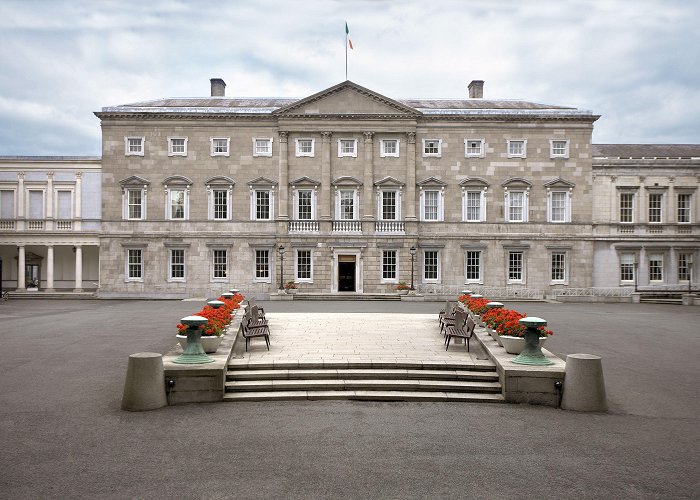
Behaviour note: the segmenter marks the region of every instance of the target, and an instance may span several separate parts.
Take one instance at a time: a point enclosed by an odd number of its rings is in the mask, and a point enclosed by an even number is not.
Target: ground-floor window
[[[435,282],[439,280],[439,252],[436,250],[424,250],[424,260],[423,264],[424,274],[424,281],[429,282]]]
[[[382,280],[387,281],[393,281],[397,280],[398,276],[397,269],[397,250],[384,250],[382,253]]]
[[[312,281],[312,250],[299,249],[301,250],[297,250],[296,263],[296,279],[299,281]]]
[[[691,255],[686,253],[680,253],[678,256],[678,281],[689,281],[690,277],[689,263],[691,262]]]
[[[523,252],[509,252],[508,269],[508,282],[523,282],[523,274],[524,267]]]
[[[551,282],[564,282],[566,279],[566,252],[555,252],[551,254]]]
[[[184,281],[185,277],[185,249],[170,249],[170,279],[177,281]]]
[[[663,281],[663,255],[651,255],[649,258],[649,281]]]
[[[620,280],[624,282],[632,282],[635,278],[634,274],[635,270],[634,266],[635,258],[634,254],[628,253],[620,255]]]
[[[142,249],[127,249],[127,280],[136,281],[143,281],[143,256]]]
[[[212,277],[215,279],[223,279],[227,278],[228,259],[227,258],[227,250],[221,249],[214,249],[213,252],[213,270]]]
[[[256,281],[266,282],[270,282],[270,250],[255,250],[255,277]]]
[[[466,282],[481,282],[481,251],[466,251]]]

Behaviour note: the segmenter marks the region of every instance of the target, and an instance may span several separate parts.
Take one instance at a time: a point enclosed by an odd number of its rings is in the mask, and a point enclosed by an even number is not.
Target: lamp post
[[[638,272],[639,262],[635,260],[633,263],[634,271],[634,290],[635,294],[637,292],[638,282]]]
[[[280,279],[279,290],[284,290],[283,274],[284,274],[283,262],[285,250],[285,248],[281,243],[278,248],[278,252],[280,256]]]
[[[409,250],[411,257],[411,281],[410,290],[414,292],[414,264],[415,260],[416,250],[415,246],[411,246]]]
[[[691,294],[692,292],[692,287],[691,289],[692,283],[692,274],[693,262],[689,261],[687,265],[688,267],[688,293]]]

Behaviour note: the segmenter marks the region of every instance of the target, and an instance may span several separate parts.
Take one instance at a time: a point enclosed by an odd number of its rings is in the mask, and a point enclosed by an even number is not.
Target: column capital
[[[374,132],[368,131],[363,132],[363,133],[365,140],[365,142],[372,142],[374,134]]]
[[[19,171],[21,172],[17,172],[17,176],[19,180],[24,180],[25,176],[25,172],[23,171]]]
[[[409,144],[415,144],[416,140],[416,133],[414,132],[408,132],[406,133],[407,137],[407,140]]]
[[[76,179],[81,179],[82,177],[83,172],[79,171],[74,173],[76,174],[75,175]]]
[[[332,132],[326,131],[322,132],[321,133],[322,139],[324,143],[329,143],[332,136]]]
[[[288,131],[280,131],[278,132],[279,140],[282,143],[287,143],[288,141]]]
[[[53,171],[49,171],[48,173],[47,171],[47,175],[46,173],[48,179],[53,179],[54,175],[54,172]]]

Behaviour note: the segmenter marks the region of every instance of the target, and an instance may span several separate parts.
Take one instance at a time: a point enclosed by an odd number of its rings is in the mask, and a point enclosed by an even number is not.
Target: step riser
[[[294,391],[299,390],[303,391],[322,390],[334,391],[355,390],[400,391],[425,391],[429,392],[440,391],[475,393],[501,393],[501,386],[462,386],[450,384],[410,383],[393,383],[389,381],[367,381],[370,383],[359,383],[359,381],[332,381],[338,383],[328,383],[320,384],[309,381],[301,381],[297,383],[280,385],[260,383],[256,383],[244,386],[226,386],[226,392],[237,392],[284,391]]]
[[[420,393],[380,391],[295,391],[286,393],[282,392],[276,393],[265,392],[255,393],[243,393],[227,394],[223,397],[225,402],[236,402],[285,401],[332,400],[378,401],[391,402],[463,402],[486,403],[501,403],[505,402],[501,394],[483,394],[431,392]]]
[[[303,380],[326,379],[383,379],[410,380],[414,379],[427,380],[462,381],[498,381],[498,376],[496,372],[480,372],[458,371],[451,372],[447,371],[409,370],[330,370],[319,369],[319,370],[236,370],[227,372],[227,381],[273,380]]]
[[[314,369],[395,369],[418,370],[453,370],[487,372],[495,372],[495,366],[491,364],[485,364],[481,365],[477,364],[471,365],[456,363],[434,363],[397,362],[345,361],[341,362],[327,361],[320,361],[318,362],[280,362],[230,363],[227,369],[231,372],[239,370],[296,370],[301,369],[305,370]]]

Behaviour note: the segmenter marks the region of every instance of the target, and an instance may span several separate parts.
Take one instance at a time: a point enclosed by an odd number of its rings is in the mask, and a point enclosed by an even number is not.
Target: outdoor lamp
[[[279,290],[284,290],[283,275],[284,274],[283,267],[283,262],[285,250],[285,248],[281,243],[278,248],[278,252],[280,256],[280,279]]]
[[[416,252],[417,251],[415,246],[411,246],[409,250],[411,257],[411,283],[410,290],[413,291],[414,289],[414,264]]]

